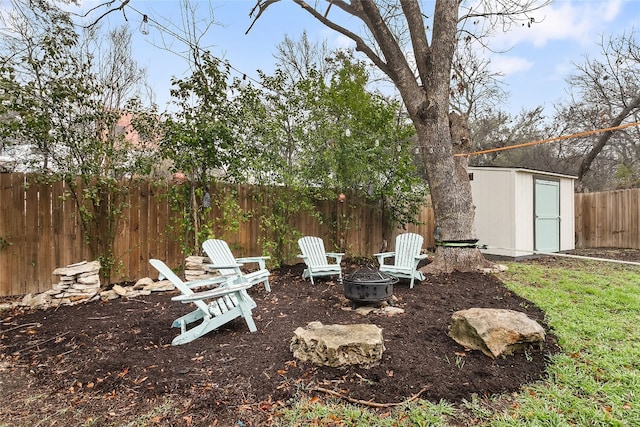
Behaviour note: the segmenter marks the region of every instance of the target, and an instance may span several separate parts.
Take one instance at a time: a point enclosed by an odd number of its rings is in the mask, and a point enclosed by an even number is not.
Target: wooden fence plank
[[[12,194],[13,188],[12,182],[13,174],[6,174],[2,173],[0,176],[0,295],[12,295],[11,264],[11,249],[13,237],[12,235],[13,231],[11,227],[11,218],[15,211],[12,206],[13,198]]]
[[[27,289],[31,286],[39,291],[44,286],[38,276],[39,260],[39,247],[41,240],[40,219],[40,211],[47,208],[40,206],[40,186],[38,182],[38,177],[33,175],[26,175],[26,181],[25,202],[25,238],[24,242],[25,246],[24,252],[24,267],[26,279],[21,293],[28,293]]]
[[[12,244],[10,248],[10,252],[12,256],[10,262],[10,275],[12,294],[22,294],[26,293],[28,288],[26,280],[28,271],[27,273],[25,266],[26,249],[25,240],[25,197],[24,188],[26,176],[22,175],[16,175],[12,181],[11,207],[13,211],[10,215],[10,225],[12,240]]]
[[[149,276],[149,262],[148,264],[150,243],[149,234],[149,203],[150,195],[149,182],[145,181],[137,182],[137,189],[139,192],[140,199],[138,208],[139,216],[139,250],[137,256],[137,273],[134,277],[138,278]]]
[[[51,274],[55,269],[55,253],[53,245],[54,238],[52,220],[52,185],[46,181],[39,184],[39,209],[38,214],[39,234],[40,238],[37,257],[38,261],[38,270],[37,275],[40,281],[38,292],[42,292],[51,288],[51,285],[55,283],[55,277]]]

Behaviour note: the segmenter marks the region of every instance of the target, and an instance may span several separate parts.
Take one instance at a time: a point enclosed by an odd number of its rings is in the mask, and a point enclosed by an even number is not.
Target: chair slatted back
[[[314,236],[306,236],[299,239],[298,243],[303,255],[308,257],[308,264],[312,266],[318,266],[327,265],[328,261],[324,244],[322,238]]]
[[[215,265],[233,265],[237,264],[233,254],[230,249],[226,241],[218,239],[207,239],[203,244],[203,248],[207,254],[209,254],[210,258],[216,258],[209,260]],[[236,267],[235,268],[219,269],[219,273],[224,276],[233,275],[242,275],[240,268]]]
[[[415,233],[404,233],[399,235],[396,237],[395,250],[395,265],[412,269],[414,268],[415,257],[421,253],[424,238],[420,235]]]

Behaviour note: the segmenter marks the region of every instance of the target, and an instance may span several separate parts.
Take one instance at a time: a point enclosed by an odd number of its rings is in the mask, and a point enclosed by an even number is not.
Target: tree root
[[[371,401],[367,401],[353,398],[332,390],[320,387],[314,387],[310,390],[315,391],[322,392],[347,401],[353,403],[364,405],[377,408],[386,408],[398,406],[411,402],[419,398],[420,395],[426,391],[428,387],[424,386],[420,391],[409,398],[402,402],[390,403],[379,403]]]

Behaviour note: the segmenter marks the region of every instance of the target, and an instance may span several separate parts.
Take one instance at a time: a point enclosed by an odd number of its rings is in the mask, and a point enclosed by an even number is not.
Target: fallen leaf
[[[138,385],[142,383],[148,379],[148,377],[146,376],[142,378],[135,381],[134,380],[134,384]]]
[[[266,411],[270,411],[272,408],[272,403],[267,401],[262,401],[264,402],[260,402],[259,407],[261,410]]]

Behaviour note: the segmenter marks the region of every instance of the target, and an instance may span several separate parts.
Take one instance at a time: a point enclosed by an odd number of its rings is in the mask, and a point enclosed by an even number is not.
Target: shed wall
[[[574,214],[574,177],[522,169],[508,168],[468,168],[475,178],[471,181],[473,198],[476,207],[475,216],[476,232],[480,245],[486,245],[485,254],[502,257],[514,258],[532,255],[535,247],[534,226],[534,177],[548,178],[560,181],[560,251],[575,249]]]
[[[491,253],[500,256],[515,256],[509,248],[513,248],[515,243],[515,223],[513,209],[516,203],[515,183],[513,177],[513,171],[509,169],[490,171],[479,169],[473,169],[474,178],[471,182],[473,199],[476,207],[475,214],[475,221],[477,237],[480,245],[486,245],[491,248]]]
[[[560,239],[560,251],[566,251],[575,249],[576,236],[575,231],[575,180],[571,178],[561,178],[560,187],[561,232]]]

